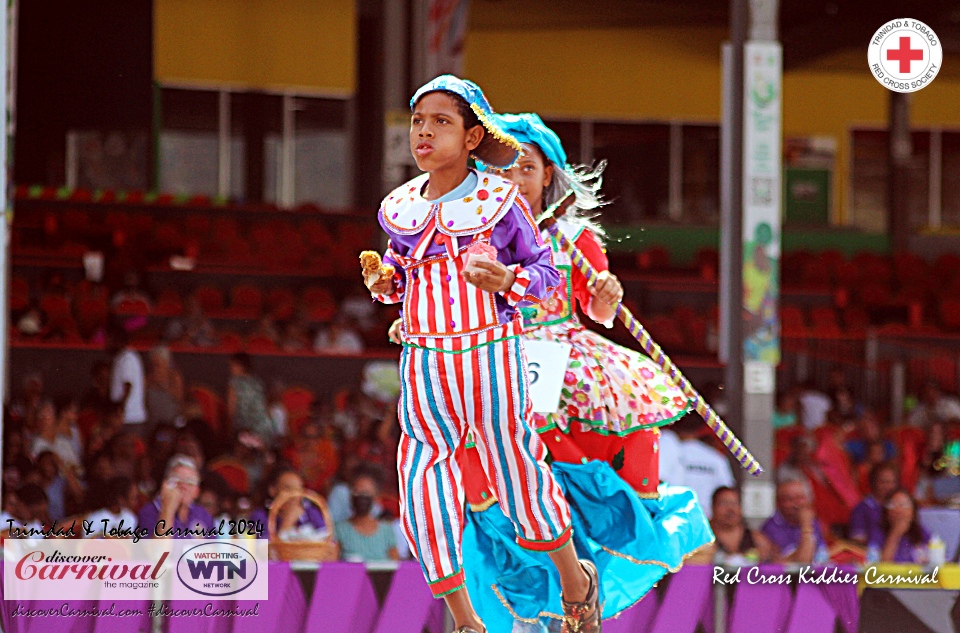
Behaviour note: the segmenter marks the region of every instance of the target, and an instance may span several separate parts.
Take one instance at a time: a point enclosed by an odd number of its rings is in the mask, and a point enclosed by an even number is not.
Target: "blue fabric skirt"
[[[605,462],[591,461],[585,464],[553,463],[552,468],[570,506],[574,542],[579,558],[594,561],[600,574],[600,596],[604,619],[614,617],[640,600],[667,573],[679,569],[685,556],[715,540],[709,524],[691,489],[660,484],[660,499],[641,499]],[[562,616],[559,575],[547,554],[525,550],[517,545],[515,528],[497,503],[477,513],[468,508],[462,546],[464,567],[469,594],[489,633],[506,633],[552,627]]]

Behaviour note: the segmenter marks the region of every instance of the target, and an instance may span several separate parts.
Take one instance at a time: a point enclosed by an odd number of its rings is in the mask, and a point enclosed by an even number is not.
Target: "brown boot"
[[[585,560],[579,562],[589,578],[589,586],[585,600],[578,603],[572,603],[562,599],[562,605],[564,616],[562,633],[601,633],[601,611],[599,597],[598,571],[592,562]]]

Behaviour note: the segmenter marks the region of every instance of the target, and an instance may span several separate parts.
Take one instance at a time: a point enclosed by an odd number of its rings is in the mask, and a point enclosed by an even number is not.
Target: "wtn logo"
[[[222,581],[225,577],[232,581],[237,576],[243,579],[247,579],[247,561],[243,560],[238,563],[227,561],[210,561],[208,560],[200,561],[186,560],[189,572],[193,580],[197,580],[202,578],[210,581],[215,569],[217,571],[215,581]]]
[[[235,595],[252,585],[258,574],[258,561],[251,552],[236,544],[221,542],[211,542],[192,547],[181,555],[177,564],[177,576],[182,584],[192,592],[207,596],[216,597]]]

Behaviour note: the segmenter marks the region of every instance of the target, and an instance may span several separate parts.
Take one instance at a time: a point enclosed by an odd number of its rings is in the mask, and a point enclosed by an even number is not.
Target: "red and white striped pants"
[[[406,538],[419,561],[435,596],[440,597],[464,586],[461,556],[464,500],[461,465],[462,447],[468,431],[472,431],[485,472],[496,488],[501,508],[515,525],[519,546],[549,553],[563,547],[571,537],[569,509],[560,488],[544,460],[547,452],[537,433],[531,431],[532,411],[527,392],[528,379],[521,338],[513,337],[457,354],[406,346],[401,357],[401,391],[399,415],[402,433],[398,453],[401,511]]]

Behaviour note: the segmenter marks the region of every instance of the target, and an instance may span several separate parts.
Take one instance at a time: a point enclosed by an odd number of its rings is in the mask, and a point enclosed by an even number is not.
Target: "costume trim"
[[[527,550],[545,553],[551,553],[557,551],[565,546],[570,542],[572,535],[572,525],[569,525],[557,538],[545,541],[539,541],[524,538],[518,535],[516,541],[519,546]]]
[[[515,280],[511,287],[505,291],[499,292],[510,306],[515,306],[524,299],[536,301],[536,298],[527,298],[526,291],[531,282],[530,273],[517,263],[508,267],[509,270],[515,274]]]
[[[465,580],[464,571],[461,569],[453,574],[432,582],[427,582],[435,598],[439,598],[449,594],[465,586]]]
[[[622,553],[602,545],[601,548],[608,553],[616,557],[621,558],[635,564],[642,565],[654,565],[665,569],[671,574],[679,571],[683,566],[685,560],[699,553],[702,549],[706,548],[715,543],[715,538],[708,542],[699,546],[690,552],[683,554],[681,562],[677,567],[673,568],[669,567],[666,563],[656,560],[639,560],[627,554]]]
[[[474,504],[472,503],[468,504],[470,508],[473,512],[477,513],[485,511],[494,505],[498,503],[498,499],[494,496],[492,496],[480,504]]]
[[[512,136],[504,132],[492,121],[484,110],[476,103],[470,103],[471,110],[474,112],[483,125],[486,131],[491,135],[500,143],[516,151],[516,156],[511,164],[503,166],[493,166],[499,169],[506,170],[511,168],[518,162],[520,153],[522,152],[522,146],[518,140]],[[477,159],[483,161],[482,157]]]

